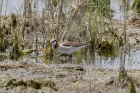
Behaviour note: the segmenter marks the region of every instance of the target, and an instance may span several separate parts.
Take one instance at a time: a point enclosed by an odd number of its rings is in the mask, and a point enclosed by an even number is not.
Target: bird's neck
[[[59,47],[59,44],[57,43],[53,46],[55,50],[57,48]]]

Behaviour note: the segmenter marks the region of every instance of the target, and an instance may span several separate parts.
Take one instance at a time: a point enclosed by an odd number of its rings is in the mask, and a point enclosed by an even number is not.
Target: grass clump
[[[33,88],[36,89],[41,89],[42,85],[42,82],[33,80],[29,80],[28,83],[29,83],[28,86]]]
[[[2,29],[0,32],[0,51],[4,52],[5,50],[8,46],[8,42],[6,38],[5,39],[3,32],[2,34]]]
[[[138,0],[134,0],[132,7],[132,9],[135,9],[137,13],[140,13],[140,1]]]
[[[130,86],[130,93],[137,93],[135,87],[134,83],[135,82],[131,81]]]
[[[10,58],[12,59],[16,59],[16,60],[21,56],[24,54],[20,48],[19,43],[18,44],[19,40],[18,42],[19,36],[16,34],[15,34],[13,43],[12,50],[10,53]]]
[[[55,83],[51,81],[47,81],[45,84],[45,86],[49,86],[51,88],[56,91],[58,91],[58,88],[57,88]]]
[[[101,42],[98,47],[100,50],[113,50],[114,49],[112,44],[107,40],[102,42]]]
[[[13,12],[11,15],[12,22],[12,26],[14,29],[17,25],[17,19],[15,14]]]

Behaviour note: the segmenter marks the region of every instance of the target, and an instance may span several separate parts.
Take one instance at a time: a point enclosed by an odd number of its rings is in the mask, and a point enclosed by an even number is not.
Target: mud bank
[[[37,63],[20,61],[18,62],[1,62],[0,67],[0,89],[1,93],[50,93],[115,93],[113,92],[120,93],[129,93],[130,89],[130,85],[127,85],[127,84],[122,87],[118,82],[118,70],[116,69],[97,69],[90,66],[79,65],[65,64],[53,64],[49,65],[42,63]],[[140,70],[127,70],[128,75],[133,78],[135,87],[137,92],[138,93],[140,92],[140,78],[139,80],[140,74]]]

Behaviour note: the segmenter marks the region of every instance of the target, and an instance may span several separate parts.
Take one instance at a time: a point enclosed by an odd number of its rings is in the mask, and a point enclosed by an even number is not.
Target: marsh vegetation
[[[18,0],[21,4],[18,8],[14,7],[12,9],[8,14],[7,11],[7,7],[11,1],[5,0],[1,0],[0,3],[0,50],[2,61],[0,66],[1,80],[0,90],[6,92],[15,92],[19,93],[20,91],[27,92],[44,92],[46,91],[64,93],[72,91],[78,93],[100,93],[98,92],[105,93],[124,93],[128,92],[132,93],[136,93],[140,92],[139,87],[140,82],[139,77],[139,70],[135,70],[135,67],[132,68],[134,61],[133,59],[139,59],[135,61],[140,63],[140,59],[135,57],[135,52],[139,51],[140,43],[140,29],[139,31],[140,23],[140,18],[139,14],[140,10],[140,4],[139,0],[73,0]],[[71,61],[66,58],[61,58],[57,57],[58,53],[54,53],[50,45],[50,39],[55,38],[59,41],[86,42],[90,42],[90,45],[84,49],[75,53],[76,57],[74,57]],[[101,63],[101,59],[97,61],[98,56],[108,59],[112,60],[117,58],[119,60],[116,61],[118,66],[114,68],[102,67],[102,66],[109,63],[104,61],[105,64]],[[113,7],[114,3],[118,5],[120,9],[118,13],[118,11],[115,6]],[[31,62],[29,56],[35,59],[37,62]],[[119,13],[121,14],[116,20],[114,16]],[[126,63],[128,63],[130,69],[126,69]],[[6,78],[5,81],[1,79]],[[109,61],[112,65],[113,63]],[[37,60],[39,59],[44,61]]]

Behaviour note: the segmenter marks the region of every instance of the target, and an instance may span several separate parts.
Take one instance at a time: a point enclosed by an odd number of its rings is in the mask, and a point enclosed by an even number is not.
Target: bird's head
[[[57,44],[57,40],[56,39],[52,39],[50,42],[50,44],[55,45]]]

